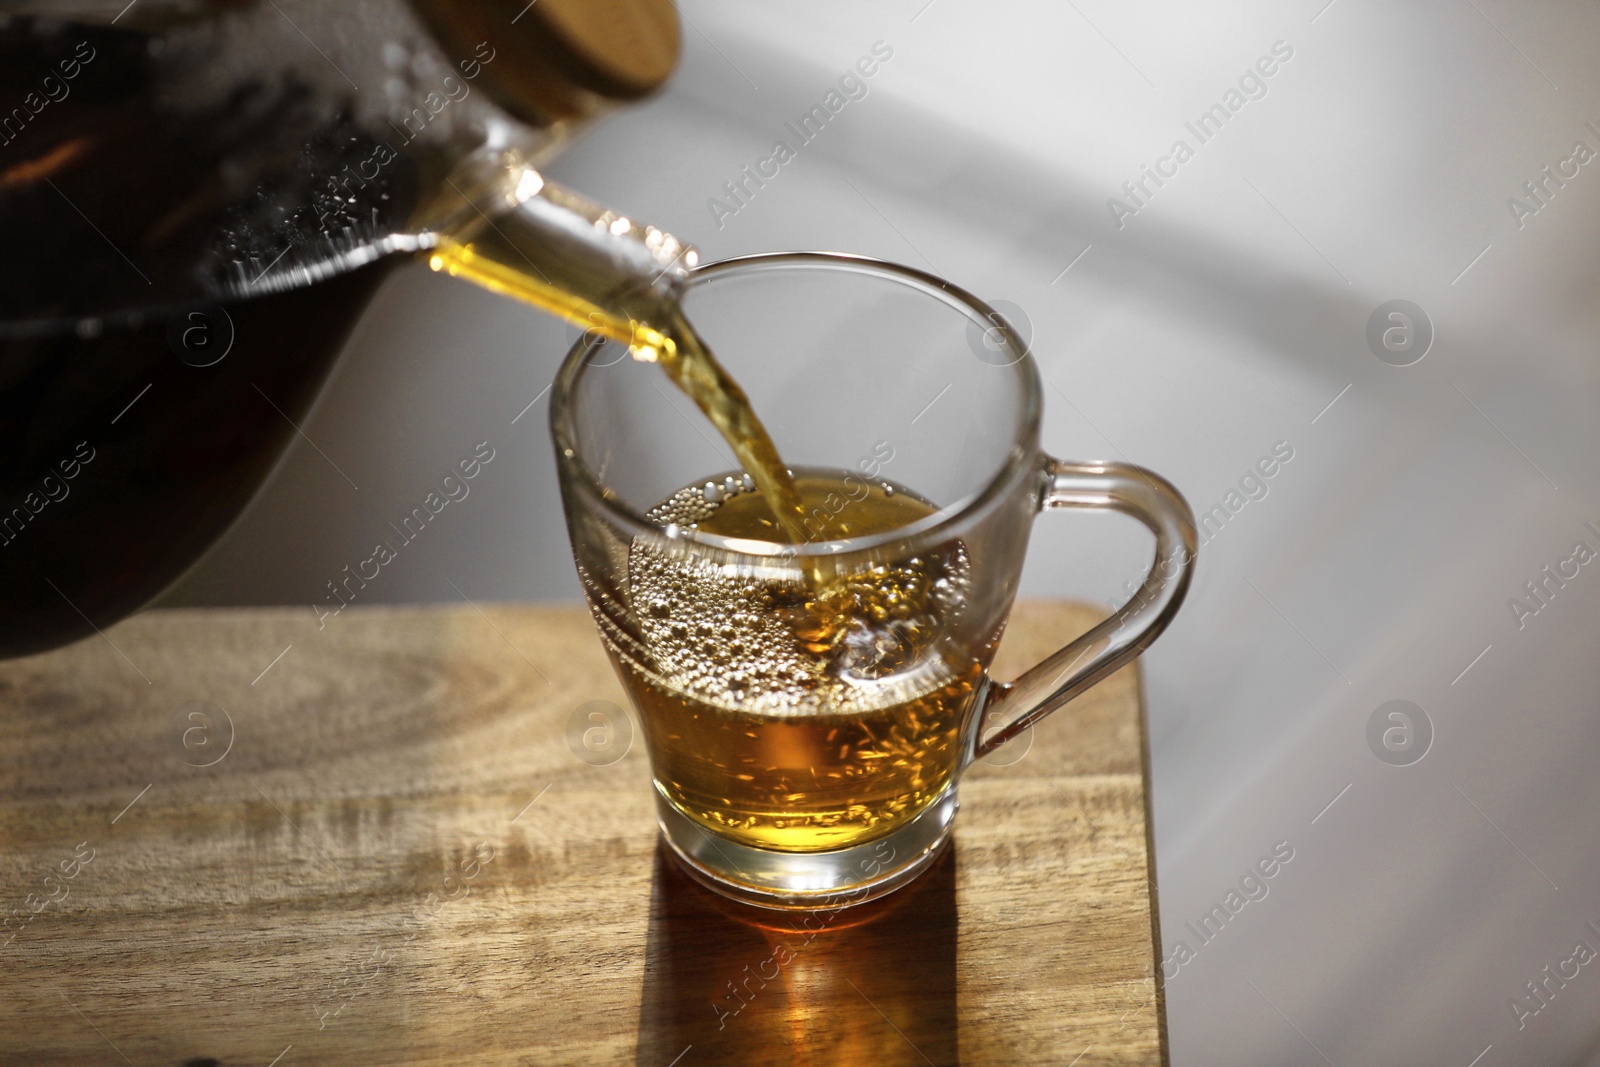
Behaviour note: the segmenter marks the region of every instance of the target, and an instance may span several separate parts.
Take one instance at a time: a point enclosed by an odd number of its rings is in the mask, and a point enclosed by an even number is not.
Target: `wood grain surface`
[[[807,917],[744,910],[693,885],[658,848],[646,756],[621,715],[608,735],[580,706],[625,699],[582,607],[465,605],[457,608],[351,609],[319,626],[309,609],[152,611],[62,651],[0,664],[0,1063],[98,1065],[504,1064],[509,1065],[1033,1065],[1164,1063],[1148,851],[1142,720],[1136,671],[1127,668],[965,776],[954,847],[920,881],[879,903]],[[1099,612],[1078,604],[1019,605],[995,672],[1006,678],[1092,624]]]

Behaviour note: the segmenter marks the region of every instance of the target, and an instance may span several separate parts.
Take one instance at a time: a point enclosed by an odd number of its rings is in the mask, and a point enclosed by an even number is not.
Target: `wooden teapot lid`
[[[494,50],[494,62],[483,65],[483,73],[497,102],[521,118],[538,125],[592,111],[592,95],[615,101],[635,100],[661,88],[674,69],[681,49],[681,27],[672,0],[487,0],[413,0],[434,34],[453,54],[468,58],[484,45]]]

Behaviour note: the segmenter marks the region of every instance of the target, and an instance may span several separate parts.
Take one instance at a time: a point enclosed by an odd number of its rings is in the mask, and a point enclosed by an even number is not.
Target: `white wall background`
[[[1600,1040],[1600,974],[1588,966],[1520,1029],[1509,1000],[1600,923],[1600,788],[1597,784],[1600,576],[1587,567],[1520,631],[1506,602],[1600,521],[1595,332],[1600,163],[1587,166],[1519,229],[1506,201],[1580,140],[1600,152],[1600,7],[1498,0],[1228,2],[1212,4],[937,0],[789,5],[686,1],[686,60],[669,93],[596,131],[552,168],[556,178],[700,244],[708,258],[780,248],[840,248],[918,264],[1026,311],[1047,385],[1046,446],[1067,457],[1120,456],[1166,473],[1200,510],[1217,502],[1279,440],[1296,455],[1205,549],[1188,607],[1146,660],[1164,943],[1197,950],[1167,984],[1175,1064],[1550,1064],[1586,1062]],[[496,461],[363,595],[373,601],[576,598],[540,399],[573,332],[531,311],[411,267],[381,291],[305,432],[326,455],[300,444],[247,516],[168,598],[168,603],[312,603],[481,439],[498,449]],[[1146,545],[1117,519],[1048,518],[1035,537],[1024,593],[1110,599],[1142,567]],[[816,142],[720,229],[705,204],[880,39],[895,55]],[[1431,352],[1409,368],[1380,363],[1364,340],[1368,315],[1393,297],[1419,303],[1437,330]],[[1425,759],[1405,768],[1381,763],[1365,740],[1368,717],[1391,698],[1419,704],[1436,735]],[[1207,945],[1186,930],[1280,840],[1295,859]],[[1207,145],[1184,130],[1279,40],[1294,54]],[[1119,229],[1105,202],[1182,136],[1197,152]]]

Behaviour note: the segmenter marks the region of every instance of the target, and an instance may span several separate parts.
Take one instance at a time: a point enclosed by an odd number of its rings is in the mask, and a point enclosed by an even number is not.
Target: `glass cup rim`
[[[569,351],[552,384],[550,426],[559,464],[573,477],[569,480],[594,506],[635,537],[681,545],[686,539],[736,557],[829,557],[875,549],[912,538],[937,540],[944,531],[956,527],[1004,493],[1036,452],[1043,403],[1040,376],[1029,345],[1009,329],[1003,332],[1006,346],[1018,358],[994,370],[1014,373],[1020,386],[1012,442],[1005,459],[978,490],[911,524],[868,536],[790,545],[685,530],[676,540],[616,496],[582,458],[576,444],[571,399],[588,364],[588,356],[604,339],[585,334]],[[898,282],[940,301],[989,329],[999,312],[971,292],[933,274],[911,266],[853,253],[826,251],[791,251],[749,254],[697,265],[688,272],[687,289],[722,276],[786,268],[830,270],[863,274]]]

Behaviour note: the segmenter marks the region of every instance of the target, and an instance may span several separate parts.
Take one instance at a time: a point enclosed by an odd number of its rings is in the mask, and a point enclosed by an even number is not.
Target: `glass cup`
[[[1132,659],[1167,627],[1187,591],[1197,546],[1193,512],[1169,482],[1137,465],[1056,461],[1040,450],[1041,385],[1026,344],[994,309],[954,285],[915,269],[843,253],[756,254],[694,269],[683,298],[686,314],[747,394],[787,463],[825,488],[808,499],[815,530],[862,529],[858,535],[795,545],[701,530],[698,524],[752,489],[711,424],[654,368],[629,360],[624,346],[590,335],[574,346],[553,383],[551,427],[571,544],[592,615],[643,726],[664,839],[692,877],[733,899],[774,908],[838,907],[889,893],[931,865],[949,836],[961,771]],[[1010,683],[986,673],[1014,600],[1033,517],[1046,508],[1103,508],[1136,517],[1155,534],[1155,561],[1137,594],[1107,619]],[[824,572],[843,588],[867,591],[866,608],[822,647],[804,606]]]

